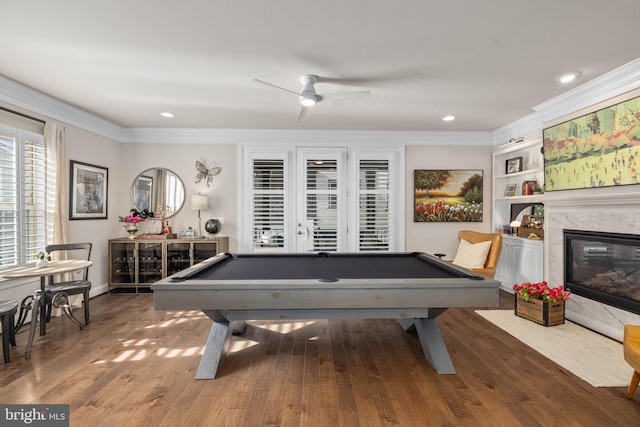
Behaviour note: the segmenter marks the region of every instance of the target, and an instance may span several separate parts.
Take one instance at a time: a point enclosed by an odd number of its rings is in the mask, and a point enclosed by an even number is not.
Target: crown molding
[[[120,140],[122,132],[122,128],[115,124],[29,87],[15,81],[4,76],[0,75],[0,100],[7,103],[51,119],[77,127],[116,141]]]
[[[640,58],[639,58],[560,95],[534,107],[533,110],[540,114],[542,123],[547,123],[556,119],[607,100],[614,97],[631,91],[640,87]]]
[[[493,145],[503,144],[511,138],[524,136],[525,138],[541,135],[546,123],[617,96],[631,91],[640,87],[640,58],[633,61],[581,85],[545,102],[533,107],[534,113],[530,115],[497,129],[493,133]]]
[[[195,143],[278,144],[296,144],[300,145],[321,143],[341,144],[366,144],[370,145],[389,144],[423,145],[465,145],[492,146],[491,132],[445,132],[391,131],[325,130],[254,129],[205,129],[167,128],[124,128],[120,142],[133,143]]]
[[[539,113],[534,113],[515,121],[493,131],[493,145],[501,145],[509,141],[511,138],[524,137],[525,140],[541,136],[543,127],[543,122]]]

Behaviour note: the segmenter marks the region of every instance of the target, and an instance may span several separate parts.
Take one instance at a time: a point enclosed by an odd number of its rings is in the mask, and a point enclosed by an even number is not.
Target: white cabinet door
[[[536,283],[543,280],[544,275],[543,258],[543,246],[542,241],[536,241],[517,237],[507,236],[503,236],[503,245],[499,263],[496,270],[495,279],[501,282],[503,289],[512,290],[514,284],[520,284],[526,282]]]
[[[522,239],[522,240],[514,245],[514,264],[515,270],[514,283],[520,284],[526,282],[535,283],[543,280],[543,265],[542,261],[543,253],[543,248],[541,244],[534,244],[539,242],[535,242]]]
[[[513,243],[503,238],[502,248],[499,261],[496,270],[495,279],[499,281],[506,287],[513,284],[512,282],[514,278],[513,273],[513,268],[510,267],[514,264],[514,258]]]

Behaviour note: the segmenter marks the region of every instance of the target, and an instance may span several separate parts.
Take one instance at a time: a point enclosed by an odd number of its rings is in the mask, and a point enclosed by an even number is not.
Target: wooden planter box
[[[526,302],[520,293],[515,293],[515,314],[520,317],[527,319],[544,326],[552,326],[562,324],[564,324],[565,310],[565,302],[561,301],[553,303],[535,299],[531,299]]]

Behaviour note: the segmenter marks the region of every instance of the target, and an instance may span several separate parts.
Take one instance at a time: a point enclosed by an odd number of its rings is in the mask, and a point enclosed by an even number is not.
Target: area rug
[[[483,317],[519,340],[595,387],[627,387],[634,370],[624,361],[622,344],[569,321],[564,324],[550,327],[545,327],[515,315],[513,310],[476,310],[476,313]]]

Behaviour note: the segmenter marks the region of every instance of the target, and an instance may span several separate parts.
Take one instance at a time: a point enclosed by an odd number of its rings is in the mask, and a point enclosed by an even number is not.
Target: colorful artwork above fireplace
[[[640,96],[548,128],[543,131],[545,186],[545,192],[561,190],[638,184],[638,157],[640,153]]]

